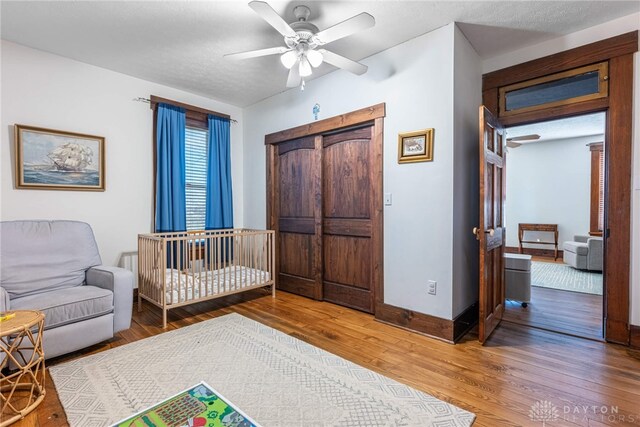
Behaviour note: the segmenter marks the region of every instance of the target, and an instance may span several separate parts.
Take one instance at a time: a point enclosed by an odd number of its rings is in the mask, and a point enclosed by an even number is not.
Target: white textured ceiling
[[[604,112],[596,113],[549,121],[519,126],[509,127],[506,132],[508,138],[534,134],[540,135],[540,139],[531,141],[517,141],[521,143],[535,143],[587,136],[602,136],[605,131],[606,114]]]
[[[3,39],[144,79],[210,97],[239,106],[246,106],[285,90],[287,73],[275,56],[236,62],[223,59],[223,54],[283,45],[282,37],[247,6],[248,1],[78,1],[68,2],[44,1],[1,1],[1,35]],[[490,57],[640,11],[640,1],[520,1],[498,2],[476,1],[269,1],[273,8],[289,22],[294,21],[293,7],[304,3],[311,8],[310,20],[322,30],[363,11],[372,14],[376,20],[375,27],[325,46],[337,53],[359,60],[447,24],[455,20],[482,58]],[[324,64],[314,72],[313,78],[334,70],[332,66]]]

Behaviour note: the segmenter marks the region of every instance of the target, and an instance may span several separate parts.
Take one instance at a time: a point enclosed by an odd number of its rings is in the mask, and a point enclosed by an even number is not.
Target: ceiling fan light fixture
[[[311,12],[307,6],[299,5],[294,8],[295,22],[288,23],[266,2],[262,0],[251,0],[248,6],[284,37],[284,46],[228,54],[224,56],[230,59],[245,59],[276,55],[280,55],[280,60],[284,67],[289,70],[287,81],[287,87],[294,87],[299,86],[301,81],[304,88],[304,79],[312,75],[313,69],[319,67],[324,63],[343,69],[357,75],[363,75],[367,70],[366,66],[350,59],[334,53],[329,50],[316,48],[346,37],[371,27],[375,25],[375,19],[370,14],[364,12],[354,16],[321,31],[312,23],[308,21]]]
[[[312,74],[312,70],[311,65],[309,61],[305,55],[300,56],[299,71],[300,76],[304,77],[308,77]]]
[[[298,55],[296,51],[290,50],[281,55],[280,59],[282,63],[287,69],[291,69],[294,66],[298,59]]]
[[[322,64],[323,60],[323,56],[321,52],[314,50],[311,50],[307,51],[306,56],[310,64],[315,68],[319,67]]]

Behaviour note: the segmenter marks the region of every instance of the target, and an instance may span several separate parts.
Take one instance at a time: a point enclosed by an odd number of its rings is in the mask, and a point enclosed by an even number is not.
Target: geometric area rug
[[[601,272],[578,270],[568,265],[564,264],[541,262],[532,262],[532,286],[551,288],[570,291],[598,295],[603,295],[603,276]]]
[[[185,327],[52,367],[50,373],[71,426],[101,426],[108,425],[130,416],[202,381],[209,384],[262,426],[470,426],[475,418],[473,414],[395,381],[246,317],[234,313]]]

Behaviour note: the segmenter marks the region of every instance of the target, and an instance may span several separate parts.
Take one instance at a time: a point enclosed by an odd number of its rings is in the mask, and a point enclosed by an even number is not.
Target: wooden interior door
[[[276,146],[275,167],[275,175],[272,180],[275,185],[274,203],[278,249],[278,255],[276,263],[277,287],[283,290],[316,299],[322,299],[321,267],[322,263],[319,201],[321,197],[320,160],[321,152],[321,138],[310,136],[281,143]]]
[[[368,125],[357,129],[346,130],[323,136],[322,174],[323,292],[324,300],[370,313],[374,313],[374,279],[376,271],[375,243],[372,239],[373,219],[378,198],[374,193],[377,182],[375,176],[376,168],[372,163],[377,148],[372,143],[374,125]]]
[[[479,113],[480,159],[480,218],[479,227],[473,230],[480,244],[479,255],[480,276],[479,285],[479,341],[484,343],[502,319],[505,303],[504,264],[505,231],[503,209],[505,197],[505,147],[504,128],[486,107],[481,106]]]

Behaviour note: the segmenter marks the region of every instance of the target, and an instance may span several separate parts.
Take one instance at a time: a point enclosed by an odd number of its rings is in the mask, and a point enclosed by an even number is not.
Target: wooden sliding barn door
[[[320,206],[318,202],[321,198],[321,181],[320,172],[321,138],[310,136],[281,143],[274,147],[275,161],[272,182],[275,187],[274,198],[271,202],[275,211],[271,226],[277,230],[278,257],[276,271],[278,288],[294,293],[316,299],[322,299],[321,262]],[[318,147],[315,146],[318,138]]]
[[[276,282],[279,289],[319,300],[324,300],[371,313],[375,311],[376,304],[383,302],[383,241],[382,158],[384,103],[264,136],[267,149],[267,225],[276,232]]]
[[[373,178],[372,161],[375,148],[372,143],[373,124],[358,129],[347,130],[322,137],[322,224],[323,266],[323,296],[325,300],[371,313],[374,311],[374,290],[372,278],[375,276],[372,239],[372,220],[376,202],[372,192],[377,184]]]

